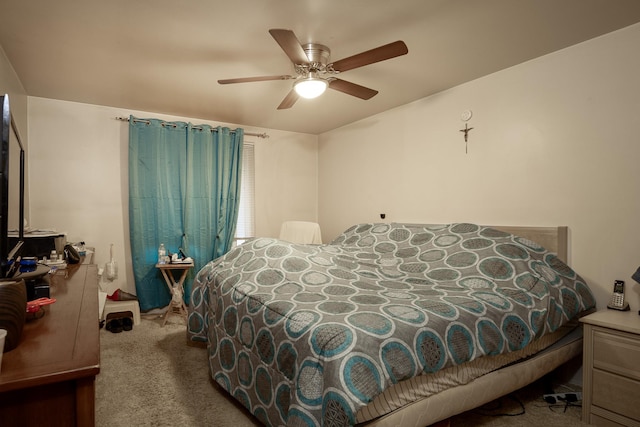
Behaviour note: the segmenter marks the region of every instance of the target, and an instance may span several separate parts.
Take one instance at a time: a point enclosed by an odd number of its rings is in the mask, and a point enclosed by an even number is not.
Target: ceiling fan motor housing
[[[309,64],[300,64],[298,65],[308,66],[311,71],[324,71],[330,59],[330,50],[326,45],[311,43],[309,43],[302,46],[309,60]]]

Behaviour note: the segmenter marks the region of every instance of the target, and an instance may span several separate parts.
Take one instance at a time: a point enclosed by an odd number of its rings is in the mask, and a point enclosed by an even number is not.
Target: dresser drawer
[[[640,349],[640,342],[636,336],[627,337],[623,334],[613,333],[610,331],[605,332],[601,331],[594,331],[593,358],[593,364],[594,368],[601,369],[640,381]]]
[[[590,424],[594,424],[599,427],[625,427],[625,425],[616,422],[599,416],[597,415],[592,415],[590,421],[589,419]]]
[[[592,402],[593,405],[608,409],[609,411],[640,421],[640,389],[640,381],[630,379],[597,369],[593,369]]]

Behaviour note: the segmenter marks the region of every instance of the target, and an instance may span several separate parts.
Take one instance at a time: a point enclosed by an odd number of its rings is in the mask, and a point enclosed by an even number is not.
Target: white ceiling
[[[640,21],[640,0],[187,0],[0,0],[0,43],[28,95],[182,116],[241,125],[248,130],[267,128],[318,134],[514,65],[630,25]],[[291,62],[267,31],[273,27],[293,30],[301,43],[315,42],[330,46],[332,62],[400,39],[408,45],[409,54],[342,73],[341,78],[379,91],[378,95],[367,101],[331,90],[315,100],[300,99],[290,110],[276,110],[292,85],[292,80],[219,85],[217,79],[271,75],[294,74]]]

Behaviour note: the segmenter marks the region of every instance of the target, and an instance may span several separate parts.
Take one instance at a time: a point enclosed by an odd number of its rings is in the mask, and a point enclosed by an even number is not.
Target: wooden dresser
[[[629,426],[640,427],[640,317],[636,310],[628,311],[603,310],[584,317],[580,320],[584,323],[583,382],[583,406],[582,421],[600,426]]]
[[[70,265],[67,269],[57,272],[50,280],[50,295],[57,300],[54,304],[44,307],[45,315],[41,318],[27,321],[24,326],[20,342],[17,348],[3,355],[0,377],[0,425],[4,427],[13,426],[95,426],[95,377],[99,372],[100,351],[99,346],[98,283],[97,265]]]

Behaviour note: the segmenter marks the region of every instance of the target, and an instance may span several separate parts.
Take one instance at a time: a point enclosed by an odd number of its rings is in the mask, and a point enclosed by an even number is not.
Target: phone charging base
[[[630,309],[628,302],[625,302],[623,306],[620,307],[611,305],[607,305],[608,310],[609,309],[612,309],[620,311],[629,311]],[[639,313],[640,315],[640,310]]]

